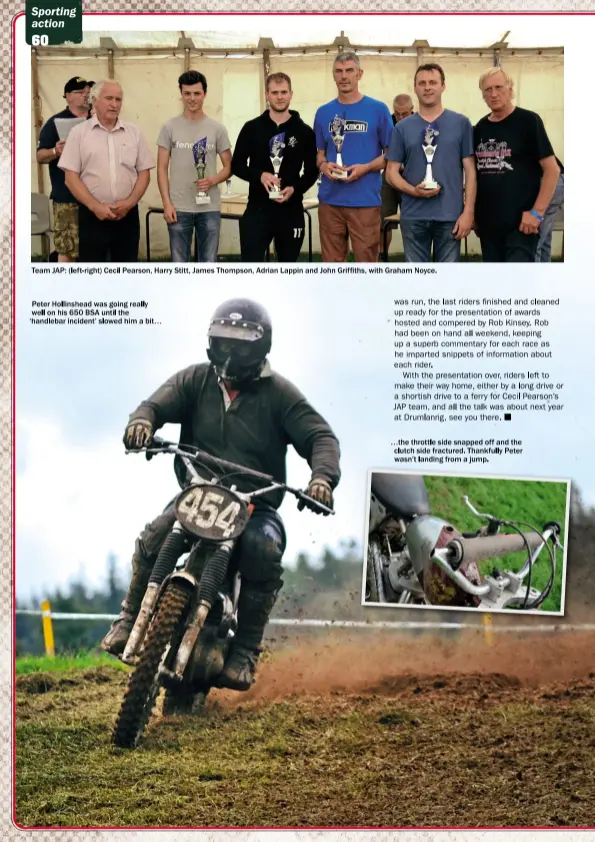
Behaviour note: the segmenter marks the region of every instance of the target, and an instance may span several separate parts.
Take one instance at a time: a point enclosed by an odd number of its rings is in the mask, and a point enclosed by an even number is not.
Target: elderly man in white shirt
[[[138,204],[150,182],[150,171],[155,165],[154,158],[138,127],[119,119],[123,98],[122,86],[114,80],[105,80],[97,83],[91,91],[91,100],[94,113],[93,117],[73,128],[68,137],[59,164],[65,172],[66,185],[80,204],[79,217],[79,259],[86,262],[107,261],[133,262],[137,260],[140,235]]]

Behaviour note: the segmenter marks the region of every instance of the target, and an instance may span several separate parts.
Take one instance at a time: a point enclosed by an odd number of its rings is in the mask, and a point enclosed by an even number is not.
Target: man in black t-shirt
[[[479,84],[485,102],[491,110],[490,114],[480,120],[474,129],[474,144],[477,168],[477,198],[475,207],[476,229],[481,242],[482,253],[484,262],[534,262],[540,225],[553,196],[560,171],[541,118],[534,112],[513,105],[513,83],[511,77],[500,68],[493,68],[481,76]]]
[[[55,123],[56,118],[61,119],[87,118],[89,114],[89,100],[90,88],[94,85],[94,81],[89,81],[82,77],[78,76],[68,80],[64,87],[64,96],[67,106],[64,110],[50,117],[41,130],[36,154],[37,162],[48,165],[51,185],[50,197],[53,202],[53,230],[54,246],[58,254],[58,262],[72,262],[78,258],[78,203],[65,184],[65,172],[57,166],[66,141],[60,139]]]

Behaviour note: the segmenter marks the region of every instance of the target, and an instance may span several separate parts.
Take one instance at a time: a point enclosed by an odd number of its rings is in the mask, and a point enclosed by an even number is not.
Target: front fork
[[[226,637],[228,633],[235,625],[235,614],[239,593],[239,573],[234,577],[233,600],[220,590],[235,543],[233,540],[221,543],[207,561],[199,581],[197,577],[195,558],[190,558],[185,570],[172,575],[171,580],[186,580],[197,592],[197,600],[186,625],[186,629],[177,650],[175,660],[171,669],[161,668],[162,675],[177,682],[181,682],[195,647],[199,635],[216,600],[220,599],[222,603],[222,619],[219,630],[219,636]]]
[[[131,665],[135,664],[148,630],[150,624],[156,612],[159,599],[164,587],[178,560],[188,549],[188,538],[181,525],[177,521],[162,544],[152,569],[138,615],[121,656],[122,662]]]
[[[161,586],[151,582],[147,587],[145,594],[142,601],[140,610],[132,630],[128,638],[124,651],[120,657],[123,663],[130,665],[135,665],[138,653],[143,642],[151,620],[154,615],[160,592],[161,592]]]

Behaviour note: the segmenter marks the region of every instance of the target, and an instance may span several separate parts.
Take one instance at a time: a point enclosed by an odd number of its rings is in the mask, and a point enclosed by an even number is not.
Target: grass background
[[[463,498],[466,494],[476,510],[507,520],[521,520],[541,530],[547,521],[558,521],[562,527],[561,544],[566,545],[566,533],[567,484],[563,482],[552,482],[524,480],[493,479],[470,477],[424,476],[432,514],[449,521],[461,532],[473,532],[486,522],[477,518],[468,508]],[[556,561],[556,574],[552,591],[541,607],[540,611],[560,611],[564,570],[562,555],[558,550]],[[527,554],[523,551],[479,564],[481,573],[485,575],[495,567],[516,571],[520,570],[527,560]],[[546,585],[550,575],[549,555],[544,548],[533,569],[532,586],[540,590]],[[503,527],[502,532],[512,532],[509,528]],[[524,526],[521,531],[530,531]]]
[[[104,652],[85,651],[63,655],[59,655],[55,657],[30,655],[17,657],[15,661],[16,676],[36,674],[41,672],[45,673],[62,674],[71,671],[76,671],[104,666],[123,671],[128,671],[128,667],[120,661]]]

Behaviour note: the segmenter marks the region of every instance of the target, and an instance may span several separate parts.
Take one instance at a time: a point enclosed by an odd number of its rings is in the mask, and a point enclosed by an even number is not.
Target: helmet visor
[[[219,377],[235,382],[244,382],[257,375],[261,367],[266,354],[261,342],[248,341],[216,337],[209,339],[208,357],[215,366],[215,370]]]
[[[249,343],[263,339],[264,331],[261,325],[248,322],[238,322],[227,320],[222,320],[218,321],[214,321],[210,326],[207,336],[211,339],[218,338],[216,339],[236,340]]]
[[[218,361],[222,362],[230,358],[241,360],[245,360],[251,362],[260,357],[260,354],[251,342],[247,342],[243,340],[222,338],[218,337],[210,340],[210,347],[213,357]]]

